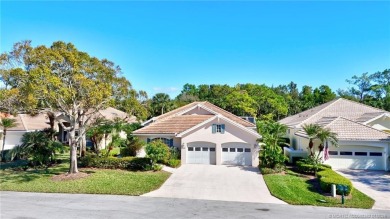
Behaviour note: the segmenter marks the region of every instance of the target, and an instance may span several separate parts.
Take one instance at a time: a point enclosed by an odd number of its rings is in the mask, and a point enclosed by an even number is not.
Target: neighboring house
[[[26,133],[45,129],[50,127],[48,119],[47,119],[45,114],[40,114],[35,116],[31,116],[27,114],[19,114],[15,116],[9,116],[9,118],[12,118],[16,120],[16,127],[8,129],[7,132],[5,142],[5,146],[4,150],[8,150],[13,148],[16,145],[20,145],[22,136]],[[1,135],[3,134],[3,130],[0,126],[0,131]],[[0,140],[0,145],[2,145],[2,137]]]
[[[335,147],[328,141],[329,151],[329,159],[323,162],[330,165],[334,168],[389,170],[389,166],[390,136],[388,132],[390,129],[390,113],[386,111],[342,98],[337,99],[281,120],[279,122],[288,126],[287,136],[290,140],[291,144],[290,148],[285,148],[285,154],[290,158],[290,162],[294,161],[294,157],[304,157],[308,155],[307,148],[310,140],[301,127],[305,124],[315,123],[330,130],[338,135],[339,143],[339,147]],[[319,141],[316,139],[314,146],[318,148]]]
[[[147,142],[159,139],[171,147],[175,147],[181,150],[181,158],[182,164],[199,164],[222,165],[220,164],[234,165],[258,166],[258,157],[259,147],[257,141],[261,136],[256,132],[256,125],[218,107],[208,102],[194,102],[149,120],[143,123],[144,127],[133,132],[134,135]]]
[[[19,114],[14,117],[12,116],[10,117],[16,119],[17,127],[8,129],[6,137],[5,150],[11,149],[15,146],[21,144],[21,139],[24,133],[29,132],[35,131],[42,130],[46,128],[50,128],[49,121],[46,114],[42,113],[35,116],[31,116],[27,114]],[[124,119],[129,123],[137,122],[136,117],[132,116],[130,117],[124,112],[111,107],[107,108],[99,111],[93,115],[93,119],[100,118],[104,118],[112,121],[113,119],[118,117]],[[54,129],[58,131],[58,140],[63,143],[68,144],[68,132],[62,128],[63,127],[56,122],[55,123]],[[67,118],[59,113],[57,113],[58,119],[61,119],[63,124],[67,127],[69,124]],[[111,141],[111,137],[109,136],[101,141],[102,149]],[[120,133],[121,137],[125,138],[126,137],[124,133]],[[78,127],[76,127],[76,135],[78,135]],[[87,144],[91,142],[87,140]],[[3,130],[0,130],[1,135]],[[1,139],[0,143],[2,143]]]

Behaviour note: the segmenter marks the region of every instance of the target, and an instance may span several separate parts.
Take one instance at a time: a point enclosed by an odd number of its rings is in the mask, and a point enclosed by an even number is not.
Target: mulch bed
[[[79,173],[71,174],[67,173],[53,176],[51,179],[54,181],[61,181],[76,180],[88,177],[90,174],[85,173],[81,172],[77,172]]]

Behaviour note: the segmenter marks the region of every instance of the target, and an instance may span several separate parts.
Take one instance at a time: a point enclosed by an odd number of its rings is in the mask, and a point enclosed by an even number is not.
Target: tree
[[[303,126],[303,130],[305,131],[309,138],[309,143],[308,148],[310,152],[310,156],[314,156],[313,149],[314,146],[313,139],[317,138],[317,136],[321,128],[318,124],[304,124]]]
[[[168,94],[162,93],[158,93],[153,96],[151,104],[151,107],[153,111],[154,115],[161,115],[168,111],[172,108],[172,103],[170,98]]]
[[[356,96],[359,101],[360,102],[364,102],[365,97],[371,93],[372,91],[372,76],[368,75],[367,71],[360,76],[357,76],[355,75],[350,79],[345,80],[350,84],[354,85],[358,88],[353,87],[349,89],[350,93]]]
[[[72,44],[59,41],[52,44],[51,47],[41,46],[33,47],[28,43],[22,43],[16,44],[11,52],[1,56],[6,58],[2,60],[2,69],[5,69],[3,63],[12,63],[16,60],[20,62],[23,67],[14,84],[24,98],[24,105],[34,109],[34,110],[47,109],[51,112],[59,112],[61,115],[55,119],[69,133],[70,153],[70,162],[69,173],[77,173],[77,147],[85,137],[86,127],[94,114],[108,106],[112,102],[114,98],[122,94],[126,89],[123,76],[119,78],[120,68],[110,61],[106,59],[99,59],[91,56],[84,52],[80,51]],[[80,135],[76,136],[76,126],[79,126]],[[63,120],[59,119],[61,116],[70,126],[65,125]],[[10,72],[6,70],[4,72]]]
[[[314,96],[314,100],[317,106],[318,105],[319,105],[330,101],[336,98],[336,94],[332,91],[330,87],[326,85],[322,85],[318,88],[315,88],[314,93],[313,91]]]
[[[3,128],[3,132],[2,134],[3,136],[2,141],[3,139],[2,145],[1,160],[5,159],[4,158],[5,138],[6,140],[7,130],[9,129],[17,126],[17,123],[15,119],[9,118],[1,118],[0,122],[0,126]]]
[[[301,91],[299,95],[299,97],[301,104],[301,110],[303,111],[314,107],[315,105],[314,97],[312,87],[310,86],[304,85],[306,86],[303,86]]]
[[[284,136],[287,130],[287,126],[276,122],[268,121],[262,121],[257,123],[259,133],[262,135],[262,139],[260,141],[263,143],[261,147],[262,147],[259,157],[260,159],[260,167],[272,168],[278,170],[283,169],[284,163],[288,158],[283,154],[282,145],[288,145]]]
[[[319,150],[319,152],[317,156],[317,158],[322,151],[323,151],[324,147],[324,145],[325,141],[329,140],[332,144],[332,145],[337,147],[338,145],[338,141],[337,134],[333,132],[328,128],[320,128],[317,133],[317,137],[320,141]]]
[[[237,115],[242,116],[247,116],[247,115],[251,116],[255,116],[256,114],[256,110],[257,106],[256,105],[256,101],[251,97],[248,94],[245,90],[240,90],[238,91],[234,91],[227,95],[226,95],[225,99],[226,103],[226,109],[231,112]]]

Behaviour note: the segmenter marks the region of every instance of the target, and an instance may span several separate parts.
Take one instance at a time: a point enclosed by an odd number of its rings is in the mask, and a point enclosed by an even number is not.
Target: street
[[[171,219],[176,218],[290,218],[368,218],[390,218],[390,211],[380,210],[371,210],[340,208],[333,208],[306,206],[296,206],[288,205],[251,203],[179,199],[126,196],[104,195],[72,194],[55,194],[11,192],[0,192],[1,219],[5,219],[26,218],[30,219],[37,218],[41,219],[50,218],[150,218],[167,218]]]

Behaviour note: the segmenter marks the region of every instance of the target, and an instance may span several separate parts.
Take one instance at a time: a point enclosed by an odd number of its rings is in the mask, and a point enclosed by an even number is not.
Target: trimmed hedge
[[[113,169],[138,170],[151,170],[152,166],[151,158],[126,157],[121,158],[113,157],[100,157],[86,156],[80,159],[80,165],[83,167],[92,167],[96,168]]]
[[[315,169],[314,165],[309,164],[304,161],[300,160],[296,162],[296,167],[298,171],[298,172],[302,173],[306,173],[313,174],[315,173]],[[321,171],[328,169],[331,169],[331,166],[323,164],[322,163],[318,169],[318,172]]]
[[[350,180],[340,175],[334,171],[327,168],[323,170],[316,173],[319,179],[321,188],[324,192],[331,192],[331,185],[335,183],[337,191],[337,194],[343,194],[337,189],[337,185],[342,184],[342,185],[346,185],[348,188],[345,194],[345,195],[349,195],[353,189],[353,186]]]
[[[181,160],[179,159],[171,159],[165,164],[171,167],[176,168],[180,166],[181,164]]]

